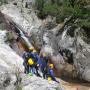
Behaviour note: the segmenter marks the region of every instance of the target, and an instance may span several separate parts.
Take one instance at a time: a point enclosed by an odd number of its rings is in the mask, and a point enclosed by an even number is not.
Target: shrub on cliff
[[[70,16],[72,16],[77,19],[77,18],[81,19],[79,21],[80,26],[84,26],[83,25],[87,27],[87,26],[90,27],[90,8],[86,8],[90,6],[87,5],[90,5],[90,1],[88,0],[51,0],[51,2],[46,3],[45,0],[37,0],[37,8],[39,11],[38,15],[40,18],[44,18],[48,15],[51,15],[56,17],[56,22],[59,23],[64,21],[64,19]],[[85,23],[83,22],[85,19]]]

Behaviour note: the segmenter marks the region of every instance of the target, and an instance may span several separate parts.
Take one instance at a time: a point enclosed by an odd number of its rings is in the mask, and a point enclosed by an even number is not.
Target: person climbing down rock
[[[32,76],[35,72],[34,61],[31,57],[28,61],[29,69],[29,75],[31,75]]]
[[[48,63],[48,58],[45,57],[47,57],[45,52],[42,57],[41,55],[41,66],[40,66],[42,74],[43,74],[43,78],[46,79],[47,71],[48,65],[47,67]]]
[[[23,64],[25,68],[24,73],[28,73],[29,71],[29,67],[27,63],[28,63],[29,55],[30,54],[26,51],[24,51],[22,56],[24,60]]]
[[[54,67],[54,65],[53,64],[49,64],[48,72],[47,73],[47,77],[48,81],[52,81],[52,80],[57,82],[58,83],[60,82],[56,80],[53,69]]]

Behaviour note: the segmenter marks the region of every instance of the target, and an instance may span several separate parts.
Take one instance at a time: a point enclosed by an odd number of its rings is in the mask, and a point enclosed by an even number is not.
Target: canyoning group
[[[22,31],[19,27],[18,29],[18,27],[14,22],[7,20],[9,21],[11,26],[10,29],[15,32],[15,36],[16,40],[21,46],[20,45],[20,49],[21,47],[25,49],[24,50],[22,56],[22,57],[24,60],[23,64],[25,68],[24,72],[30,76],[37,75],[35,76],[43,77],[43,78],[48,80],[49,81],[56,81],[58,84],[59,82],[58,80],[57,82],[55,75],[54,76],[54,72],[53,68],[54,70],[54,65],[53,64],[48,61],[50,61],[48,56],[47,53],[45,53],[39,54],[37,50],[31,45],[27,37],[28,37],[27,33]]]
[[[53,81],[51,80],[58,82],[58,83],[60,82],[56,80],[53,69],[54,67],[55,66],[51,63],[49,63],[49,58],[46,53],[44,53],[41,55],[39,55],[37,51],[32,47],[31,48],[30,46],[29,51],[25,51],[23,52],[23,56],[22,56],[24,60],[24,63],[23,64],[25,68],[25,73],[30,75],[31,76],[35,75],[34,74],[40,77],[44,77],[43,78],[48,80],[49,81]]]

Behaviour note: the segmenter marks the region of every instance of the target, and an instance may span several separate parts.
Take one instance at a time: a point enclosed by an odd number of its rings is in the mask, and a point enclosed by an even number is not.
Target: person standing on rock
[[[47,68],[48,62],[48,56],[47,58],[46,53],[42,53],[44,54],[41,56],[41,63],[40,68],[43,75],[43,78],[46,79],[47,71],[48,66]]]
[[[33,50],[33,47],[31,47],[30,46],[29,51],[24,51],[22,56],[24,60],[23,64],[25,68],[25,72],[24,70],[25,73],[29,73],[29,69],[28,60],[31,56],[30,54]]]
[[[32,53],[34,49],[34,47],[30,47],[29,49],[28,56],[29,54],[29,58],[28,61],[27,66],[29,66],[29,70],[28,74],[32,75],[31,76],[35,73],[35,69],[34,65],[35,63],[34,58],[35,58],[33,53]]]
[[[35,61],[34,67],[35,65],[35,71],[37,72],[35,72],[37,76],[40,76],[41,77],[38,71],[39,69],[39,64],[40,58],[36,50],[33,50],[32,55],[33,53],[34,59],[34,63]]]
[[[35,68],[35,72],[34,72],[37,76],[41,76],[40,75],[38,72],[38,60],[40,59],[38,54],[36,50],[32,47],[30,48],[29,57],[33,59],[34,63],[33,67]]]
[[[33,58],[29,58],[28,62],[29,68],[29,74],[31,77],[34,73],[35,75],[35,65],[34,67],[35,62],[34,62]]]

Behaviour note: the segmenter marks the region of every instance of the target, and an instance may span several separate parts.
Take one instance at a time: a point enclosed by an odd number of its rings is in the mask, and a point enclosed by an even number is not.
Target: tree
[[[52,4],[56,3],[55,2],[55,0],[51,0]]]
[[[43,11],[44,5],[45,4],[44,0],[37,0],[36,3],[37,9],[39,10],[38,17],[42,18],[41,19],[45,18],[45,12]]]
[[[7,4],[9,2],[6,0],[0,0],[0,4],[2,5],[3,4]]]
[[[38,0],[36,1],[37,9],[41,11],[42,11],[44,7],[44,0]]]
[[[70,5],[74,8],[75,2],[77,0],[69,0]]]

